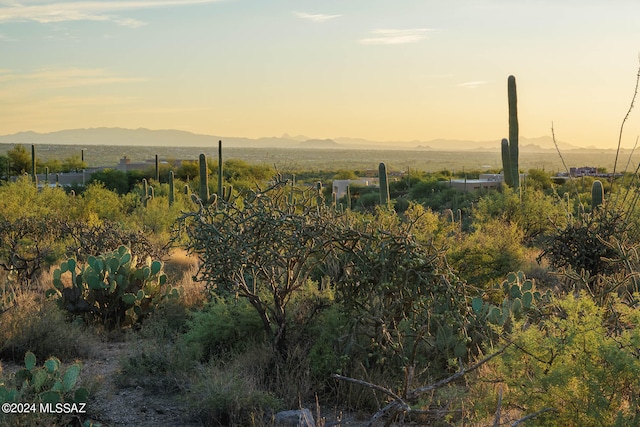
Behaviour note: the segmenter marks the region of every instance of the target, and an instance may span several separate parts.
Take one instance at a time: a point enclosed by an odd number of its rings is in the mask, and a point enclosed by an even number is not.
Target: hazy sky
[[[357,137],[378,140],[425,140],[442,138],[498,141],[508,135],[506,86],[509,73],[517,77],[521,136],[532,137],[550,135],[553,121],[557,139],[573,144],[614,147],[634,91],[640,46],[640,3],[636,0],[432,0],[138,0],[94,1],[0,0],[0,135],[29,130],[42,132],[84,127],[172,128],[213,135],[254,137],[304,134],[312,138]],[[625,129],[622,146],[632,147],[640,130],[640,111],[633,110]]]

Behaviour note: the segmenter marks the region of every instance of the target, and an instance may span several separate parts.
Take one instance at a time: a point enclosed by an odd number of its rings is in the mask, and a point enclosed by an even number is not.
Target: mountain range
[[[426,141],[375,141],[364,139],[343,137],[328,139],[318,139],[308,138],[302,135],[293,136],[286,134],[279,137],[248,138],[240,137],[227,137],[199,134],[178,130],[151,130],[142,128],[134,129],[99,127],[101,128],[74,129],[43,133],[29,131],[0,136],[0,144],[43,144],[132,146],[178,146],[191,147],[212,146],[221,139],[226,147],[314,149],[387,149],[453,151],[463,150],[470,151],[500,151],[500,139],[493,141],[481,141],[438,139]],[[548,136],[534,138],[520,137],[519,146],[522,151],[539,151],[556,150],[553,140]],[[558,141],[558,149],[563,150],[585,149],[585,148]]]

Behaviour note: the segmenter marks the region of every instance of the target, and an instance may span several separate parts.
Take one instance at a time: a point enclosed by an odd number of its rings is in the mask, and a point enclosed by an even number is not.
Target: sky
[[[23,131],[47,132],[66,129],[101,127],[177,129],[203,134],[257,138],[288,134],[319,138],[351,137],[383,141],[426,141],[442,138],[498,142],[508,136],[507,77],[513,74],[517,79],[520,135],[529,138],[551,135],[552,125],[557,140],[576,145],[616,148],[621,126],[633,98],[640,53],[640,3],[635,0],[323,0],[92,0],[86,1],[0,0],[0,136]],[[625,123],[621,146],[632,148],[640,131],[640,109],[634,109]]]

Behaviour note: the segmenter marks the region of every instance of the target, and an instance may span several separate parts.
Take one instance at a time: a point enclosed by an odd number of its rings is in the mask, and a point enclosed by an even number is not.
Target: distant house
[[[469,192],[473,191],[488,190],[498,190],[504,181],[504,177],[503,174],[480,174],[478,179],[453,179],[448,182],[449,186],[456,189],[456,190]],[[521,174],[521,180],[525,175]]]
[[[362,187],[378,185],[379,179],[371,177],[373,178],[365,178],[349,180],[334,180],[332,184],[332,192],[336,194],[337,198],[339,199],[347,195],[347,188],[350,186],[358,186]]]
[[[150,168],[155,167],[155,159],[142,162],[131,162],[131,160],[125,156],[124,158],[120,159],[120,163],[116,166],[116,170],[123,172],[127,172],[133,170],[146,170]]]
[[[583,167],[571,167],[570,170],[570,176],[576,177],[587,176],[595,176],[599,173],[598,172],[596,167],[590,167],[587,166]]]

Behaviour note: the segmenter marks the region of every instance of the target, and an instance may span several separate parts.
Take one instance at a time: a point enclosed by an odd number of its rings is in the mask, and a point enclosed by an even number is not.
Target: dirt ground
[[[139,386],[132,388],[120,388],[115,383],[115,378],[122,358],[126,355],[127,349],[131,347],[131,343],[112,342],[100,343],[93,356],[83,361],[82,378],[83,384],[95,391],[88,405],[88,412],[90,419],[101,423],[103,427],[137,426],[144,427],[169,426],[176,426],[195,427],[203,424],[188,419],[186,408],[176,398],[147,390]]]

